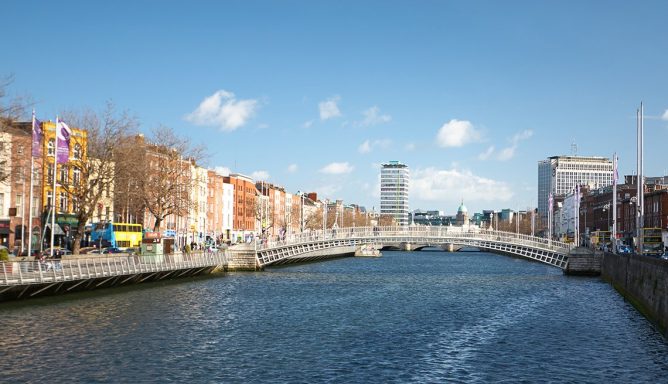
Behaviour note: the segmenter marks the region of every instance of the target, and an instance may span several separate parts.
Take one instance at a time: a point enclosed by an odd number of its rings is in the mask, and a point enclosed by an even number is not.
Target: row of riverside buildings
[[[188,194],[189,202],[188,209],[168,216],[160,223],[160,231],[166,236],[174,237],[178,246],[193,243],[203,244],[207,242],[232,243],[247,241],[259,236],[272,236],[276,238],[301,231],[350,226],[376,225],[379,216],[356,204],[344,204],[342,200],[331,201],[318,199],[317,192],[291,193],[278,185],[262,181],[255,181],[251,177],[238,173],[220,174],[213,170],[202,167],[190,160],[182,159],[182,166],[185,170],[180,177],[190,177]],[[44,120],[41,124],[42,141],[34,145],[33,122],[22,122],[0,126],[0,245],[23,253],[29,241],[33,250],[49,247],[51,232],[51,214],[55,215],[54,237],[56,245],[70,248],[79,224],[77,220],[77,200],[63,190],[63,185],[76,185],[81,182],[81,166],[84,162],[96,160],[87,158],[87,130],[72,128],[69,133],[73,139],[67,149],[68,160],[62,163],[58,160],[55,190],[53,164],[58,152],[56,145],[56,123]],[[132,184],[122,180],[102,190],[91,220],[85,225],[84,244],[89,238],[92,225],[98,222],[122,222],[139,223],[147,230],[153,230],[155,217],[125,190]],[[148,172],[159,172],[161,151],[149,144],[147,154]],[[144,142],[143,136],[139,135],[134,139]],[[146,180],[157,176],[148,174]],[[28,235],[32,231],[32,240]]]
[[[550,200],[552,202],[553,218],[553,230],[552,237],[571,242],[574,238],[577,229],[581,245],[589,245],[590,235],[597,231],[612,231],[614,214],[612,209],[616,210],[616,233],[611,235],[621,243],[633,246],[637,243],[637,215],[639,210],[636,202],[638,182],[637,175],[625,175],[622,182],[617,184],[616,206],[613,205],[613,181],[616,173],[612,159],[601,157],[567,156],[554,156],[538,162],[538,211],[543,219],[547,221]],[[664,244],[668,244],[668,177],[645,177],[643,182],[644,188],[644,216],[641,224],[641,228],[656,228],[661,230]]]

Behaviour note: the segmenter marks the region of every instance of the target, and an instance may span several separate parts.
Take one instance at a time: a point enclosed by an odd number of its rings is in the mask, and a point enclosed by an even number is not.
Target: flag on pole
[[[617,185],[618,181],[618,164],[617,166],[618,160],[618,156],[615,154],[613,158],[613,185]]]
[[[553,195],[550,191],[548,198],[548,211],[551,212],[552,212],[553,208]]]
[[[42,143],[43,137],[42,122],[35,118],[33,113],[32,141],[32,157],[42,157]]]
[[[58,118],[56,126],[56,134],[58,135],[57,140],[58,144],[56,152],[56,158],[58,163],[67,163],[69,160],[69,147],[71,134],[71,130],[67,124]]]

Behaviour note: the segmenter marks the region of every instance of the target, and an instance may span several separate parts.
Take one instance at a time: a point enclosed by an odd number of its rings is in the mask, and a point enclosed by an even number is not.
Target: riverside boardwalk
[[[61,294],[78,290],[87,290],[174,278],[207,274],[218,270],[223,271],[227,266],[226,253],[222,251],[214,252],[201,251],[188,254],[144,255],[86,255],[65,257],[61,260],[33,261],[13,261],[0,263],[0,301],[27,298],[45,295]]]

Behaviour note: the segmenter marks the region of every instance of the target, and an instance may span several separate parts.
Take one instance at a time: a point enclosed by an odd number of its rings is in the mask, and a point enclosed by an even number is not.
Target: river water
[[[566,277],[556,268],[528,261],[481,252],[422,252],[385,252],[382,258],[348,258],[275,268],[256,273],[232,273],[219,277],[196,278],[75,294],[0,305],[3,333],[0,343],[0,383],[44,383],[63,382],[108,383],[168,382],[179,383],[317,383],[569,382],[574,383],[668,383],[668,342],[608,285],[597,278]]]

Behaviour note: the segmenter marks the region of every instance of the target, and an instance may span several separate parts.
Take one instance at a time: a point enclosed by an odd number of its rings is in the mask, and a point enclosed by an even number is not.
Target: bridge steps
[[[240,244],[227,248],[226,253],[228,262],[226,266],[226,271],[256,271],[264,269],[258,265],[257,261],[256,252],[254,246],[250,244]]]
[[[599,276],[601,273],[601,265],[602,253],[583,247],[578,247],[571,250],[568,256],[568,261],[566,269],[564,270],[564,274],[568,275],[591,276]]]

